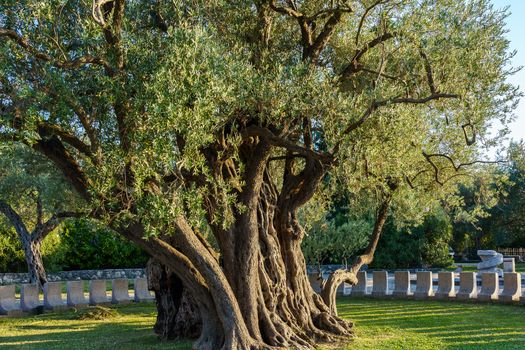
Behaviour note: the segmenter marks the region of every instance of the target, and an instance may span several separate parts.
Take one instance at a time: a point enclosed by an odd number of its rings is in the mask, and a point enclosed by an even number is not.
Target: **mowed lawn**
[[[525,307],[508,305],[476,304],[452,302],[355,299],[346,297],[339,300],[339,314],[354,321],[356,336],[352,344],[343,349],[355,350],[364,349],[436,349],[486,350],[525,349]],[[71,311],[18,318],[0,318],[0,348],[29,349],[191,349],[191,341],[167,342],[159,342],[152,332],[152,326],[155,320],[155,309],[152,304],[132,305],[115,307],[119,314],[115,317],[102,320],[78,320],[75,312]]]

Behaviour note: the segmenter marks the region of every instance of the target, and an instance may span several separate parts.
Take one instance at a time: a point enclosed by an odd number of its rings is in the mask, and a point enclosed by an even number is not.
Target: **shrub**
[[[0,272],[27,272],[27,266],[21,244],[17,235],[14,229],[0,226]]]
[[[88,269],[115,268],[121,268],[142,267],[146,264],[148,257],[143,251],[130,242],[125,240],[107,228],[99,226],[89,220],[83,219],[66,222],[61,233],[61,246],[59,254],[62,267],[67,270]]]

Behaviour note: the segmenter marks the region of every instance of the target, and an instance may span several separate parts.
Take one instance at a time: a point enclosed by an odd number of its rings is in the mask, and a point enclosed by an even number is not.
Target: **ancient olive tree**
[[[76,208],[80,205],[78,196],[74,193],[61,175],[45,157],[21,145],[13,144],[0,144],[0,212],[14,228],[22,247],[28,268],[29,282],[42,285],[47,282],[46,270],[43,263],[41,249],[42,243],[46,236],[54,230],[65,219],[79,214],[69,209]],[[68,200],[64,200],[65,196]]]
[[[337,316],[334,293],[338,283],[355,280],[355,269],[340,272],[327,283],[321,295],[314,293],[308,281],[301,245],[304,235],[298,212],[307,206],[311,209],[323,194],[342,185],[356,193],[371,193],[378,201],[377,218],[368,250],[353,267],[370,260],[391,203],[401,203],[409,197],[421,202],[453,192],[451,184],[468,173],[468,165],[479,160],[480,147],[493,141],[486,132],[494,119],[506,123],[517,92],[503,81],[511,72],[502,22],[505,16],[483,0],[265,1],[143,1],[107,0],[31,1],[4,3],[0,19],[1,138],[27,144],[50,159],[92,208],[91,214],[143,248],[180,280],[190,293],[202,318],[195,349],[314,348],[316,343],[348,339],[352,332],[352,323]]]

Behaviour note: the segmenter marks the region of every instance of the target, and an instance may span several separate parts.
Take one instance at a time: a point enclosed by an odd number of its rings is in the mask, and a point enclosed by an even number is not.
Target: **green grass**
[[[481,350],[496,350],[525,349],[525,307],[512,305],[462,303],[447,301],[425,301],[377,300],[344,298],[339,301],[338,309],[341,316],[351,319],[355,323],[356,341],[347,349],[415,349],[424,350],[428,349]]]
[[[191,341],[186,341],[165,343],[159,342],[152,332],[152,326],[155,321],[156,310],[152,303],[113,307],[119,314],[106,320],[79,320],[77,312],[71,311],[18,318],[0,318],[0,349],[7,349],[137,349],[172,349],[187,350],[191,348]]]
[[[520,306],[429,301],[377,300],[348,298],[340,298],[339,303],[339,312],[341,316],[351,319],[355,324],[356,338],[347,350],[378,349],[413,349],[496,350],[525,349],[525,307]],[[130,304],[132,305],[114,307],[119,314],[105,320],[78,320],[78,314],[73,311],[19,318],[0,318],[0,348],[29,349],[168,349],[190,350],[191,341],[167,342],[159,342],[151,330],[155,320],[155,307],[151,304]]]

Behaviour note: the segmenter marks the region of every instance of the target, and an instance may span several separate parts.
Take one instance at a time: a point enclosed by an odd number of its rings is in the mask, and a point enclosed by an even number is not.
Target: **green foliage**
[[[0,188],[0,198],[10,204],[21,216],[27,228],[30,232],[36,223],[37,213],[37,200],[41,201],[44,221],[52,215],[60,211],[71,211],[81,208],[82,203],[76,193],[71,189],[70,185],[54,165],[47,158],[23,144],[11,143],[0,143]]]
[[[21,244],[16,233],[13,228],[0,225],[0,272],[26,272],[27,268],[24,255]]]
[[[127,1],[117,51],[105,42],[105,35],[91,17],[91,3],[83,1],[10,0],[0,25],[11,28],[50,59],[37,58],[13,40],[2,40],[0,48],[0,75],[9,77],[4,99],[18,102],[24,113],[24,124],[14,129],[15,109],[9,107],[0,120],[1,132],[31,144],[42,138],[38,125],[47,124],[94,147],[78,117],[78,105],[93,119],[93,124],[104,162],[92,162],[95,157],[76,155],[95,198],[104,198],[108,207],[118,207],[121,198],[114,193],[128,170],[133,173],[133,182],[126,184],[126,200],[133,201],[135,212],[124,210],[111,214],[127,221],[134,215],[146,224],[148,233],[157,234],[184,208],[194,226],[204,227],[206,220],[230,226],[237,199],[235,192],[242,184],[244,165],[238,153],[243,127],[251,123],[263,126],[301,146],[303,118],[309,118],[325,150],[339,149],[332,179],[340,181],[349,192],[370,197],[384,189],[387,178],[402,181],[395,200],[408,209],[404,213],[417,216],[431,202],[454,194],[457,182],[466,181],[456,166],[481,158],[481,148],[494,145],[505,132],[492,137],[488,131],[495,121],[507,126],[519,92],[505,80],[513,71],[503,25],[507,12],[495,10],[487,0],[464,0],[380,2],[369,12],[365,3],[352,2],[353,10],[344,14],[327,42],[317,66],[303,62],[297,20],[267,8],[270,40],[264,49],[259,41],[261,17],[259,3],[216,1],[162,2],[156,7],[168,21],[166,32],[162,32],[153,23],[148,2]],[[233,165],[228,177],[214,176],[202,149],[218,140],[218,135],[224,136],[225,156]],[[187,171],[204,179],[205,186],[164,186],[160,194],[150,190],[151,183]],[[117,65],[119,51],[125,63],[118,74],[112,76],[99,64],[87,64],[77,68],[61,68],[55,63],[88,55],[101,59],[114,69]],[[322,14],[335,2],[300,1],[300,11],[320,15],[315,34],[319,34],[327,17]],[[126,126],[131,147],[126,150],[115,116],[116,102],[126,101]],[[205,194],[212,192],[219,208],[212,217],[205,218]],[[359,70],[348,76],[343,74],[354,54],[366,48],[358,63]],[[350,134],[342,131],[357,121],[378,103],[367,120]],[[467,147],[462,128],[476,133],[477,146]],[[409,102],[423,99],[433,93],[459,97],[432,99],[422,104]],[[373,47],[367,45],[384,32],[393,36]],[[275,146],[274,155],[281,156],[283,151]],[[431,82],[427,65],[433,69]],[[29,75],[26,67],[36,67]],[[452,163],[445,155],[454,155]]]
[[[447,214],[442,210],[438,210],[427,213],[422,224],[415,226],[409,226],[399,227],[394,224],[395,219],[391,218],[386,224],[378,245],[374,260],[371,266],[375,268],[386,268],[390,269],[409,268],[413,268],[425,266],[430,267],[446,267],[451,265],[453,261],[449,253],[449,244],[452,238],[452,226],[451,221]]]
[[[449,253],[449,244],[452,238],[452,224],[448,215],[443,211],[438,211],[427,217],[422,225],[419,229],[423,231],[424,235],[424,242],[422,248],[422,259],[425,265],[432,267],[449,267],[453,262],[453,260]]]
[[[42,242],[41,249],[44,266],[48,272],[59,271],[63,270],[65,264],[64,249],[62,241],[61,232],[61,227],[59,227],[46,236]]]
[[[324,264],[344,264],[351,263],[351,258],[360,250],[364,248],[368,242],[368,238],[371,234],[372,226],[369,221],[363,220],[358,220],[352,221],[347,219],[342,223],[335,220],[323,220],[315,223],[303,241],[302,248],[307,264],[315,265]]]
[[[473,187],[462,187],[463,203],[452,211],[455,215],[453,248],[458,252],[463,252],[471,258],[477,258],[476,249],[494,249],[508,247],[525,247],[525,145],[523,141],[511,143],[508,151],[507,162],[500,165],[494,177],[488,181],[488,189],[494,191],[488,202],[483,196],[483,185],[479,180]],[[468,216],[456,214],[474,210],[472,208],[479,208],[485,205],[476,220],[469,220]],[[506,181],[499,181],[502,177]]]
[[[27,272],[27,266],[21,243],[18,236],[13,227],[4,220],[0,220],[0,272],[18,272],[23,273]],[[62,269],[62,250],[60,237],[57,231],[48,235],[42,242],[41,251],[44,265],[48,271],[57,271]]]
[[[148,259],[147,255],[134,245],[118,236],[113,232],[106,228],[98,226],[91,221],[82,219],[82,220],[69,221],[65,224],[61,233],[61,240],[60,257],[62,268],[67,270],[90,269],[113,268],[121,268],[144,267]]]
[[[407,228],[399,229],[393,224],[393,219],[389,219],[385,225],[375,253],[373,262],[370,266],[371,268],[386,269],[397,269],[421,267],[423,262],[422,259],[422,247],[424,239],[422,230],[415,230]]]
[[[42,256],[47,272],[66,270],[144,267],[148,259],[147,255],[133,244],[117,235],[113,232],[88,220],[80,219],[67,221],[43,240],[41,248]],[[28,272],[21,244],[15,231],[0,221],[0,272]]]

